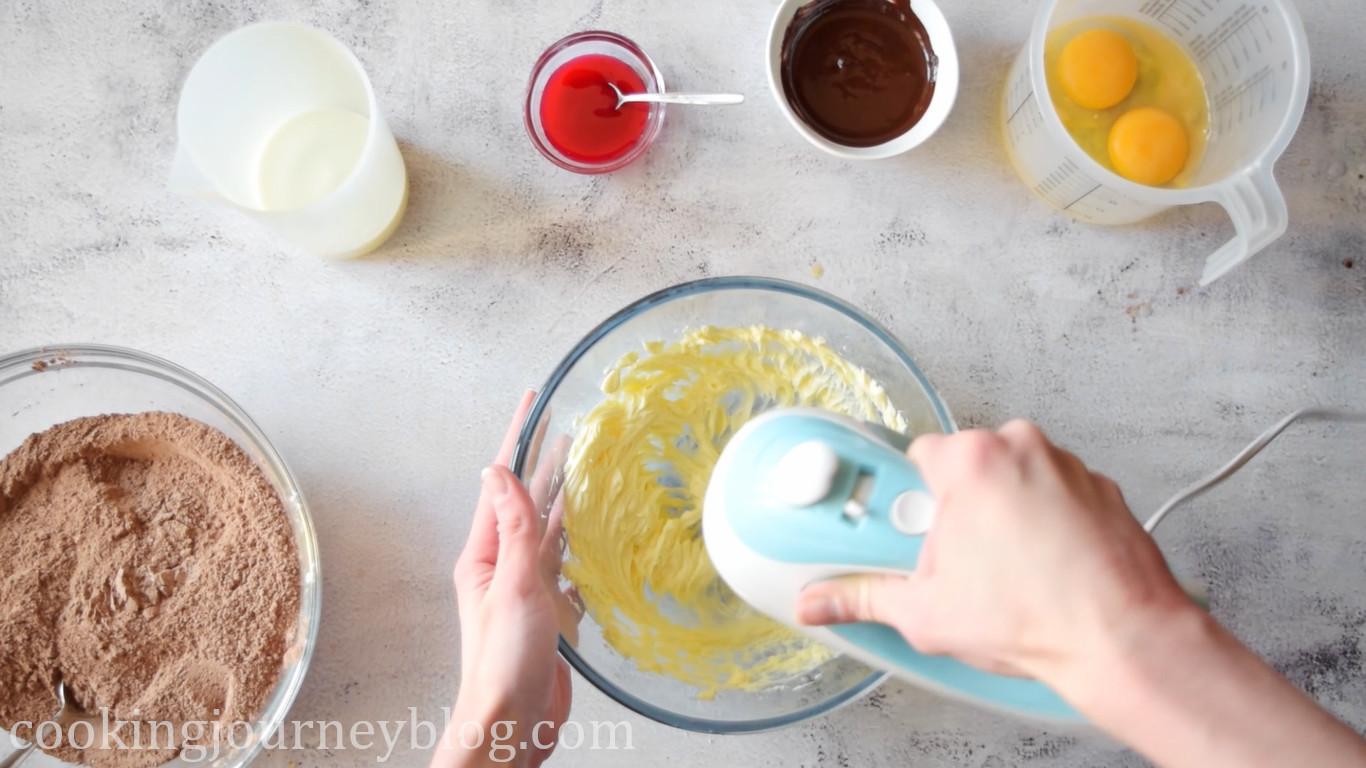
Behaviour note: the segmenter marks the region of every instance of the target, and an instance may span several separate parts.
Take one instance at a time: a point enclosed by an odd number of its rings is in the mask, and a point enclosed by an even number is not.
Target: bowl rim
[[[688,296],[724,290],[758,290],[790,295],[816,302],[845,315],[881,341],[903,364],[920,386],[930,403],[940,427],[946,432],[956,431],[956,424],[946,404],[902,345],[890,331],[851,304],[820,289],[787,280],[758,276],[727,276],[706,278],[677,284],[654,292],[632,302],[596,326],[578,342],[556,367],[539,391],[519,434],[510,468],[522,480],[530,442],[554,392],[587,351],[622,324],[650,309]],[[561,635],[558,644],[559,653],[575,670],[601,692],[628,709],[653,721],[685,730],[717,735],[754,733],[782,728],[837,710],[876,688],[889,676],[886,672],[873,670],[867,678],[830,699],[799,709],[787,715],[746,720],[721,720],[681,714],[650,703],[622,689],[598,671]]]
[[[285,651],[284,664],[288,664],[294,648],[301,647],[294,662],[293,673],[287,675],[283,666],[280,681],[254,722],[261,725],[252,744],[244,749],[230,765],[247,766],[256,758],[282,724],[296,700],[310,665],[316,645],[322,602],[322,570],[315,527],[305,497],[293,473],[261,429],[232,398],[205,378],[167,359],[131,348],[97,343],[69,343],[33,347],[0,356],[0,391],[7,384],[32,376],[78,367],[106,368],[150,376],[180,387],[215,408],[244,433],[269,467],[283,482],[298,511],[300,534],[293,537],[302,562],[311,563],[311,569],[301,569],[299,622],[302,639],[296,638]],[[16,373],[5,375],[8,370],[18,367]],[[291,499],[281,498],[287,505]]]

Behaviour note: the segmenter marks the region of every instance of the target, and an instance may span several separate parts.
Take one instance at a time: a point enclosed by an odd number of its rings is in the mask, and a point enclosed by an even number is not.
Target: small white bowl
[[[768,38],[768,78],[770,89],[789,123],[811,144],[837,157],[852,159],[878,159],[891,157],[906,152],[922,143],[938,130],[951,111],[959,89],[959,61],[948,22],[937,4],[931,0],[911,0],[911,9],[925,27],[937,63],[935,75],[935,89],[926,112],[908,131],[889,141],[868,147],[855,147],[839,144],[820,135],[798,116],[787,99],[782,82],[782,51],[785,34],[798,10],[814,0],[783,0],[774,16]]]

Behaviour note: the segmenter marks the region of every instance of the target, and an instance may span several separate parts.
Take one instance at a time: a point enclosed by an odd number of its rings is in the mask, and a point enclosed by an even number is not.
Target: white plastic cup
[[[782,48],[787,31],[798,10],[813,0],[783,0],[773,18],[769,31],[767,51],[767,67],[769,87],[782,112],[794,129],[813,145],[835,156],[848,159],[880,159],[902,154],[920,145],[938,130],[952,110],[959,88],[959,63],[955,45],[947,19],[933,0],[911,0],[910,7],[925,28],[931,48],[937,60],[934,76],[935,89],[925,112],[909,130],[893,139],[877,145],[865,147],[846,146],[830,140],[819,134],[798,115],[788,100],[782,82]]]
[[[1242,0],[1226,2],[1153,2],[1149,0],[1043,0],[1037,13],[1028,42],[1011,67],[1005,91],[1002,116],[1007,148],[1022,180],[1049,203],[1085,222],[1120,225],[1141,220],[1171,206],[1216,201],[1228,211],[1235,229],[1234,237],[1208,257],[1199,284],[1209,284],[1283,235],[1289,221],[1286,204],[1272,170],[1301,121],[1309,89],[1309,46],[1299,15],[1289,0]],[[1185,48],[1205,82],[1210,106],[1209,137],[1205,153],[1188,186],[1180,188],[1149,187],[1129,181],[1108,170],[1087,155],[1067,133],[1051,102],[1044,73],[1044,47],[1049,30],[1078,19],[1097,16],[1126,16],[1160,30]]]
[[[172,190],[234,206],[304,251],[327,257],[355,257],[378,247],[395,229],[407,204],[407,178],[403,159],[379,109],[368,76],[352,52],[326,32],[299,23],[269,22],[244,26],[219,39],[203,53],[189,73],[181,92],[177,115],[177,149],[169,183]]]

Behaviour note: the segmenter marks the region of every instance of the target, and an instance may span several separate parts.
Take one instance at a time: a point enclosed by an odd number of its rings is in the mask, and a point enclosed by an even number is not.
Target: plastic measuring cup
[[[1289,219],[1285,200],[1273,176],[1273,164],[1286,148],[1302,117],[1309,89],[1309,58],[1307,38],[1296,9],[1285,0],[1044,0],[1036,15],[1028,43],[1012,63],[1002,104],[1006,145],[1019,176],[1046,201],[1086,222],[1117,225],[1137,221],[1175,205],[1216,201],[1228,211],[1235,229],[1234,237],[1208,257],[1199,283],[1207,285],[1284,234]],[[1205,83],[1211,113],[1206,151],[1188,186],[1180,188],[1149,187],[1126,180],[1091,159],[1066,132],[1049,96],[1044,69],[1045,40],[1051,28],[1094,15],[1128,17],[1157,28],[1184,47]]]
[[[299,23],[269,22],[244,26],[219,39],[202,54],[189,73],[181,92],[177,115],[178,144],[169,184],[172,190],[218,201],[239,209],[303,250],[328,257],[357,256],[378,247],[396,228],[408,201],[406,169],[394,138],[380,112],[368,76],[353,53],[328,33]]]

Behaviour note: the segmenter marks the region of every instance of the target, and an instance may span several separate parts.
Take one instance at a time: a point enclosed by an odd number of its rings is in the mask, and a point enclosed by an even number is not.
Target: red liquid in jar
[[[625,93],[640,93],[646,90],[643,80],[630,65],[614,57],[602,54],[589,54],[569,60],[553,72],[546,82],[540,104],[540,117],[546,137],[552,146],[567,157],[581,163],[605,163],[621,157],[633,148],[645,130],[649,114],[649,104],[624,104],[620,110],[615,109],[617,98],[607,83],[613,83]]]

